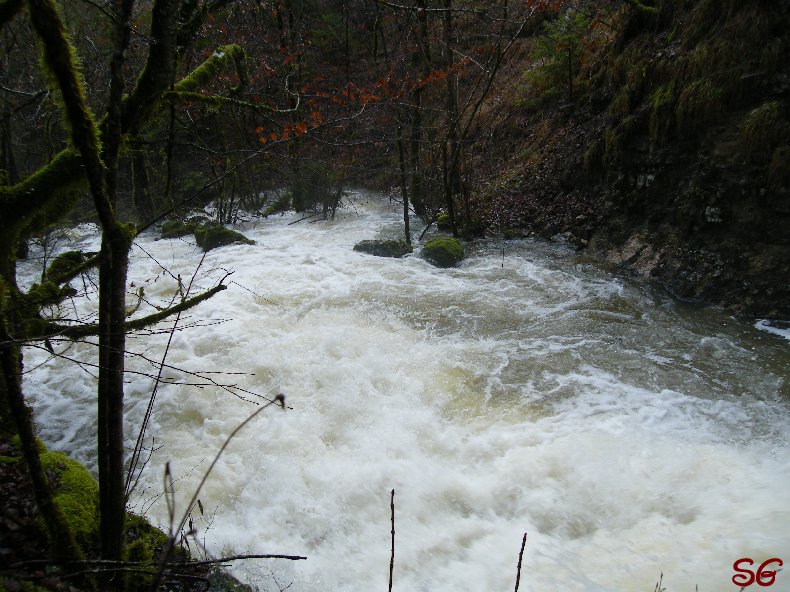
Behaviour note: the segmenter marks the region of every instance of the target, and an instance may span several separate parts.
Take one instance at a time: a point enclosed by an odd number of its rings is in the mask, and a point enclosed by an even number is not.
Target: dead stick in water
[[[391,495],[391,554],[389,574],[389,584],[388,591],[392,592],[394,562],[395,537],[395,531],[394,514],[395,510],[394,501],[395,490],[392,488]]]
[[[527,537],[527,533],[524,533],[520,550],[517,568],[517,576],[515,586],[515,592],[518,592],[520,582],[520,578],[522,563],[523,554]]]

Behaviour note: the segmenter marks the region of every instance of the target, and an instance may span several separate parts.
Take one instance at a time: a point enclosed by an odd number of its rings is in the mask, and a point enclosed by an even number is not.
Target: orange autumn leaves
[[[318,111],[313,111],[307,116],[306,120],[299,121],[293,124],[287,124],[283,126],[280,131],[267,131],[261,126],[257,127],[255,131],[261,144],[266,144],[270,142],[286,141],[292,138],[306,134],[309,129],[313,129],[319,126],[323,121],[323,115]]]
[[[413,80],[395,78],[391,76],[380,79],[368,88],[351,83],[333,93],[319,90],[310,93],[306,86],[300,89],[306,103],[314,110],[302,120],[284,125],[278,130],[266,129],[260,125],[255,131],[261,144],[285,141],[305,134],[321,125],[325,121],[319,106],[328,103],[335,106],[364,107],[387,100],[397,100],[412,91],[446,79],[451,73],[469,64],[471,60],[467,58],[446,69],[434,69],[426,75]]]

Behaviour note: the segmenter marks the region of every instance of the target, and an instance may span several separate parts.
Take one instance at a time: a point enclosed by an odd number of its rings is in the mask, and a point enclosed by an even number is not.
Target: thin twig
[[[527,533],[524,533],[520,550],[517,568],[517,574],[515,586],[515,592],[518,592],[519,588],[521,572],[523,555],[527,537]]]
[[[153,413],[153,409],[159,386],[162,382],[162,376],[175,332],[181,317],[182,311],[179,311],[170,330],[167,343],[163,353],[156,377],[149,399],[145,414],[139,430],[138,437],[130,460],[125,486],[125,494],[127,502],[133,488],[139,480],[142,470],[135,476],[143,446],[145,435]],[[182,298],[182,303],[188,298],[195,278],[204,262],[205,258],[205,252],[199,262],[191,278],[186,292]],[[152,260],[157,261],[152,256],[142,249]],[[162,268],[169,272],[157,262]]]
[[[393,580],[394,559],[395,547],[395,511],[394,500],[395,490],[392,488],[391,495],[391,555],[389,573],[389,583],[388,592],[392,592]]]

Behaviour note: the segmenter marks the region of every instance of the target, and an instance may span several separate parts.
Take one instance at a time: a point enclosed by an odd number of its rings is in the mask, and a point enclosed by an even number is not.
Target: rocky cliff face
[[[491,108],[496,133],[481,137],[479,147],[484,154],[505,142],[512,157],[499,162],[494,174],[500,181],[489,189],[486,213],[488,224],[501,228],[528,227],[547,236],[561,234],[597,255],[659,281],[680,299],[720,304],[742,315],[790,318],[790,5],[785,1],[665,0],[654,15],[627,7],[606,14],[608,32],[575,76],[577,96],[573,102],[559,95],[548,100],[522,86],[526,98],[515,108]],[[511,73],[536,67],[524,50],[520,66],[510,63]]]

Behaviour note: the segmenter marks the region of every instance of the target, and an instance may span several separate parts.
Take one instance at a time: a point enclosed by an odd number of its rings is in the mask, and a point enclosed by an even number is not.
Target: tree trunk
[[[11,131],[11,112],[6,108],[2,115],[2,121],[0,124],[0,167],[4,170],[5,174],[0,179],[0,185],[15,185],[18,181],[18,175],[16,163],[14,155]]]
[[[139,221],[142,222],[148,222],[154,218],[155,210],[154,204],[150,192],[150,181],[144,153],[136,151],[131,159],[132,180],[133,188],[133,207]]]
[[[50,552],[53,560],[59,563],[82,560],[82,552],[62,514],[52,497],[52,492],[42,466],[32,420],[22,392],[22,348],[14,338],[14,311],[20,304],[10,293],[16,289],[7,283],[14,280],[4,273],[0,281],[0,310],[2,314],[0,322],[0,395],[4,408],[1,413],[9,412],[12,428],[18,433],[24,459],[33,489],[33,496],[44,523],[50,542]]]
[[[403,140],[402,125],[399,124],[397,130],[397,146],[399,162],[399,174],[403,207],[404,230],[406,243],[411,245],[411,239],[409,221],[409,200],[407,188],[406,166],[404,153]]]
[[[417,214],[426,220],[427,211],[422,184],[423,179],[421,157],[422,131],[422,87],[419,83],[412,93],[411,114],[410,155],[411,185],[411,196],[412,204]],[[418,23],[417,32],[422,76],[426,79],[430,73],[432,60],[428,32],[425,0],[417,0],[417,19]]]
[[[125,513],[123,418],[125,352],[126,330],[125,326],[126,312],[125,290],[128,265],[128,254],[131,241],[127,239],[123,228],[119,226],[114,230],[104,230],[100,256],[101,260],[99,272],[100,291],[99,296],[99,364],[98,403],[98,456],[100,488],[100,526],[101,554],[104,559],[118,560],[122,558]]]
[[[447,76],[447,99],[446,103],[448,122],[447,138],[443,151],[443,155],[445,199],[453,236],[457,238],[458,234],[454,203],[455,195],[460,194],[460,178],[458,124],[458,108],[456,75],[454,71],[454,60],[452,51],[453,41],[452,0],[444,0],[444,43],[447,54],[446,60]],[[449,143],[449,158],[447,153]]]

